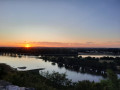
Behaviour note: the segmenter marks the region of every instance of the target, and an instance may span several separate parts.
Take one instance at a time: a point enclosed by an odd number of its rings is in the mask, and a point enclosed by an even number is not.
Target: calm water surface
[[[86,57],[93,57],[97,58],[104,57],[111,57],[115,58],[116,57],[120,57],[120,55],[79,55],[77,56],[82,56],[83,58]]]
[[[5,63],[9,65],[14,68],[17,68],[17,70],[21,70],[16,67],[25,67],[23,66],[27,67],[27,68],[23,70],[28,70],[41,68],[45,68],[46,69],[41,71],[48,71],[50,72],[55,71],[61,73],[65,73],[67,74],[67,78],[72,80],[74,82],[78,81],[87,80],[98,82],[103,79],[105,79],[101,76],[93,75],[86,73],[82,73],[69,70],[65,69],[64,67],[60,68],[56,65],[58,64],[55,65],[52,65],[52,63],[47,61],[46,63],[44,60],[40,59],[38,59],[34,56],[22,56],[21,58],[17,57],[3,56],[0,55],[0,63]]]

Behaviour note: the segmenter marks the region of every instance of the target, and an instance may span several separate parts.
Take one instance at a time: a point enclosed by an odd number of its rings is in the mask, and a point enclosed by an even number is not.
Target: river
[[[98,82],[103,79],[104,79],[104,77],[99,75],[93,75],[88,73],[84,73],[68,70],[66,68],[62,67],[63,68],[58,67],[58,66],[57,64],[53,65],[52,66],[52,62],[46,61],[48,62],[43,61],[45,60],[39,59],[35,56],[28,56],[16,57],[10,56],[0,55],[0,63],[4,63],[11,66],[11,67],[16,68],[18,68],[16,69],[20,71],[24,70],[28,70],[41,68],[45,68],[46,69],[42,70],[44,72],[49,71],[50,73],[54,71],[57,72],[62,73],[66,73],[68,79],[70,79],[74,82],[85,80],[93,81]],[[20,69],[17,67],[26,67],[26,69]]]

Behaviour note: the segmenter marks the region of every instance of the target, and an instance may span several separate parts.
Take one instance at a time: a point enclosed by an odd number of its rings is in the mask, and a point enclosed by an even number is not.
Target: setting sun
[[[25,48],[26,46],[27,48],[32,46],[29,44],[25,44]]]

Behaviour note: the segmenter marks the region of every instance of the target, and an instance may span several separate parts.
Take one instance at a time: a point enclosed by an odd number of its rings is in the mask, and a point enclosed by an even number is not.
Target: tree
[[[107,80],[102,80],[101,82],[102,86],[103,84],[104,90],[120,90],[120,86],[119,88],[120,84],[120,83],[116,74],[111,70],[107,70],[107,74],[108,78]]]

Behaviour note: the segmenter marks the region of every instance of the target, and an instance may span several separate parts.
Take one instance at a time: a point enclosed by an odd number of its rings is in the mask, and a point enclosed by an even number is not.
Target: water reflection
[[[97,58],[106,57],[111,57],[115,58],[116,57],[120,57],[120,55],[78,55],[78,57],[82,56],[83,58],[88,57],[93,57]]]
[[[40,68],[44,68],[46,69],[42,71],[49,71],[51,73],[53,71],[55,71],[61,73],[65,73],[67,74],[67,78],[72,79],[73,82],[75,82],[79,80],[81,81],[82,80],[88,80],[98,82],[102,79],[104,79],[102,76],[98,75],[93,75],[88,73],[82,72],[84,73],[73,71],[72,70],[67,68],[67,66],[63,67],[65,65],[61,63],[56,64],[56,63],[49,62],[46,60],[40,59],[40,56],[28,56],[24,55],[10,54],[3,54],[1,55],[0,56],[0,63],[5,63],[15,68],[18,68],[16,69],[21,71],[25,70],[28,70]],[[21,69],[17,67],[26,67],[25,69]]]

